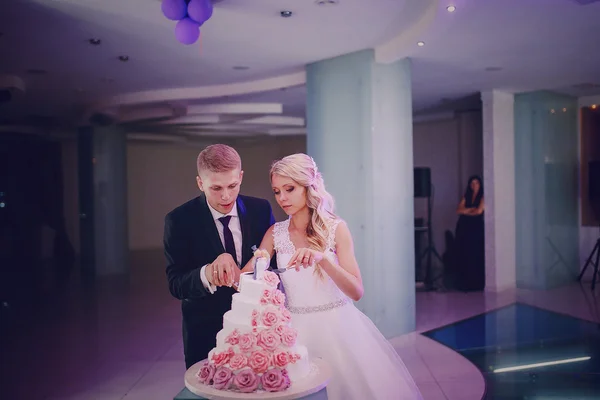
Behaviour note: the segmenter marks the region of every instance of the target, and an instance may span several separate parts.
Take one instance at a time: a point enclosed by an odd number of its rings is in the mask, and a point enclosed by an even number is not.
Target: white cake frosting
[[[225,313],[223,320],[223,328],[217,335],[216,340],[217,346],[209,353],[207,362],[203,365],[198,373],[200,383],[213,385],[216,389],[250,392],[263,390],[275,392],[285,390],[296,381],[306,376],[310,370],[307,348],[297,342],[297,333],[291,326],[291,314],[284,308],[285,296],[277,287],[279,279],[275,273],[268,271],[268,258],[259,258],[256,264],[256,280],[253,273],[241,274],[239,287],[240,292],[233,295],[231,310]]]

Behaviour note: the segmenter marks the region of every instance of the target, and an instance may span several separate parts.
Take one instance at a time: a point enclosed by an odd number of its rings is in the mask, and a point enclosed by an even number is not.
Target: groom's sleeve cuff
[[[210,284],[206,276],[206,268],[208,264],[202,267],[200,271],[200,278],[203,285],[205,289],[209,291],[210,294],[214,294],[214,293],[217,289],[217,287],[213,285]]]

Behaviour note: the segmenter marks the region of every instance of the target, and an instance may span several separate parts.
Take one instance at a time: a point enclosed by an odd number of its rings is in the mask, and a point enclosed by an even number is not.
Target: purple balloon
[[[201,25],[209,19],[211,18],[213,11],[213,6],[211,0],[191,0],[188,5],[187,12],[189,17]]]
[[[178,41],[183,44],[188,45],[195,43],[198,39],[200,34],[199,24],[191,19],[186,17],[177,23],[175,29],[175,35]]]
[[[168,19],[176,21],[183,19],[187,16],[187,5],[185,0],[162,0],[161,8],[163,13]]]

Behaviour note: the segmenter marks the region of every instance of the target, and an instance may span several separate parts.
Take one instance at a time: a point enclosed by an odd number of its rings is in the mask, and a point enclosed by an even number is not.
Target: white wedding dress
[[[422,399],[420,392],[396,351],[375,326],[370,319],[354,306],[352,300],[348,298],[324,272],[324,279],[315,275],[313,266],[299,271],[290,270],[280,275],[286,297],[286,306],[292,314],[292,324],[298,331],[298,340],[307,346],[310,357],[322,357],[332,368],[334,376],[327,387],[328,400],[363,400]],[[285,268],[295,250],[289,235],[289,219],[275,224],[273,232],[278,268]],[[328,245],[332,256],[335,257],[335,232],[339,219],[330,227]]]

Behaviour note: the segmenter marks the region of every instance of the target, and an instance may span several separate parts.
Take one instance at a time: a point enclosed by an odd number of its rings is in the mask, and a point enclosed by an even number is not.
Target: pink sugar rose
[[[263,330],[258,333],[257,340],[257,345],[267,351],[272,352],[281,344],[281,340],[280,336],[275,333],[274,330]]]
[[[229,361],[230,368],[234,371],[240,370],[248,365],[248,361],[247,357],[240,353],[239,353],[232,356]]]
[[[228,351],[224,351],[220,353],[214,353],[211,358],[216,367],[220,367],[228,363],[230,356],[230,352]]]
[[[278,276],[274,272],[270,271],[265,271],[263,276],[263,280],[270,286],[275,287],[279,284],[280,280]]]
[[[215,366],[211,364],[207,361],[202,365],[197,374],[198,380],[201,384],[210,385],[213,378],[216,370]]]
[[[285,327],[281,336],[281,342],[285,345],[291,347],[296,343],[297,336],[297,332],[296,330],[289,327]]]
[[[278,368],[272,368],[263,374],[261,380],[262,386],[265,391],[272,392],[277,392],[282,391],[290,387],[290,380],[286,372]]]
[[[248,333],[241,335],[239,341],[239,346],[242,351],[247,352],[253,349],[256,344],[256,336],[251,333]]]
[[[232,381],[233,375],[231,370],[225,367],[219,367],[216,371],[213,380],[213,388],[220,390],[225,390],[229,389]]]
[[[271,363],[271,358],[267,352],[259,350],[252,353],[249,359],[249,365],[255,373],[259,374],[265,372],[269,367]]]
[[[266,288],[263,292],[263,294],[260,300],[260,303],[263,305],[269,304],[271,301],[271,291],[267,289]]]
[[[252,312],[252,318],[258,318],[259,314],[260,314],[258,310],[254,309]]]
[[[274,332],[278,335],[281,336],[283,334],[284,330],[287,327],[283,324],[279,324],[274,328]]]
[[[250,393],[255,391],[258,387],[260,380],[258,376],[250,369],[246,369],[239,372],[233,379],[233,385],[237,387],[241,393]]]
[[[271,299],[272,304],[276,305],[277,306],[283,306],[285,303],[285,296],[281,291],[277,290],[276,290],[272,296]]]
[[[226,343],[233,345],[237,345],[239,342],[239,331],[236,329],[234,329],[227,337],[225,340]]]
[[[286,309],[284,309],[281,314],[284,322],[288,322],[291,321],[292,317],[290,311]]]
[[[273,310],[267,310],[262,314],[261,319],[262,324],[268,327],[274,326],[280,322],[280,318],[279,313]]]
[[[274,366],[278,367],[283,368],[292,361],[289,353],[285,351],[281,351],[276,353],[275,353],[273,357],[273,362]]]

